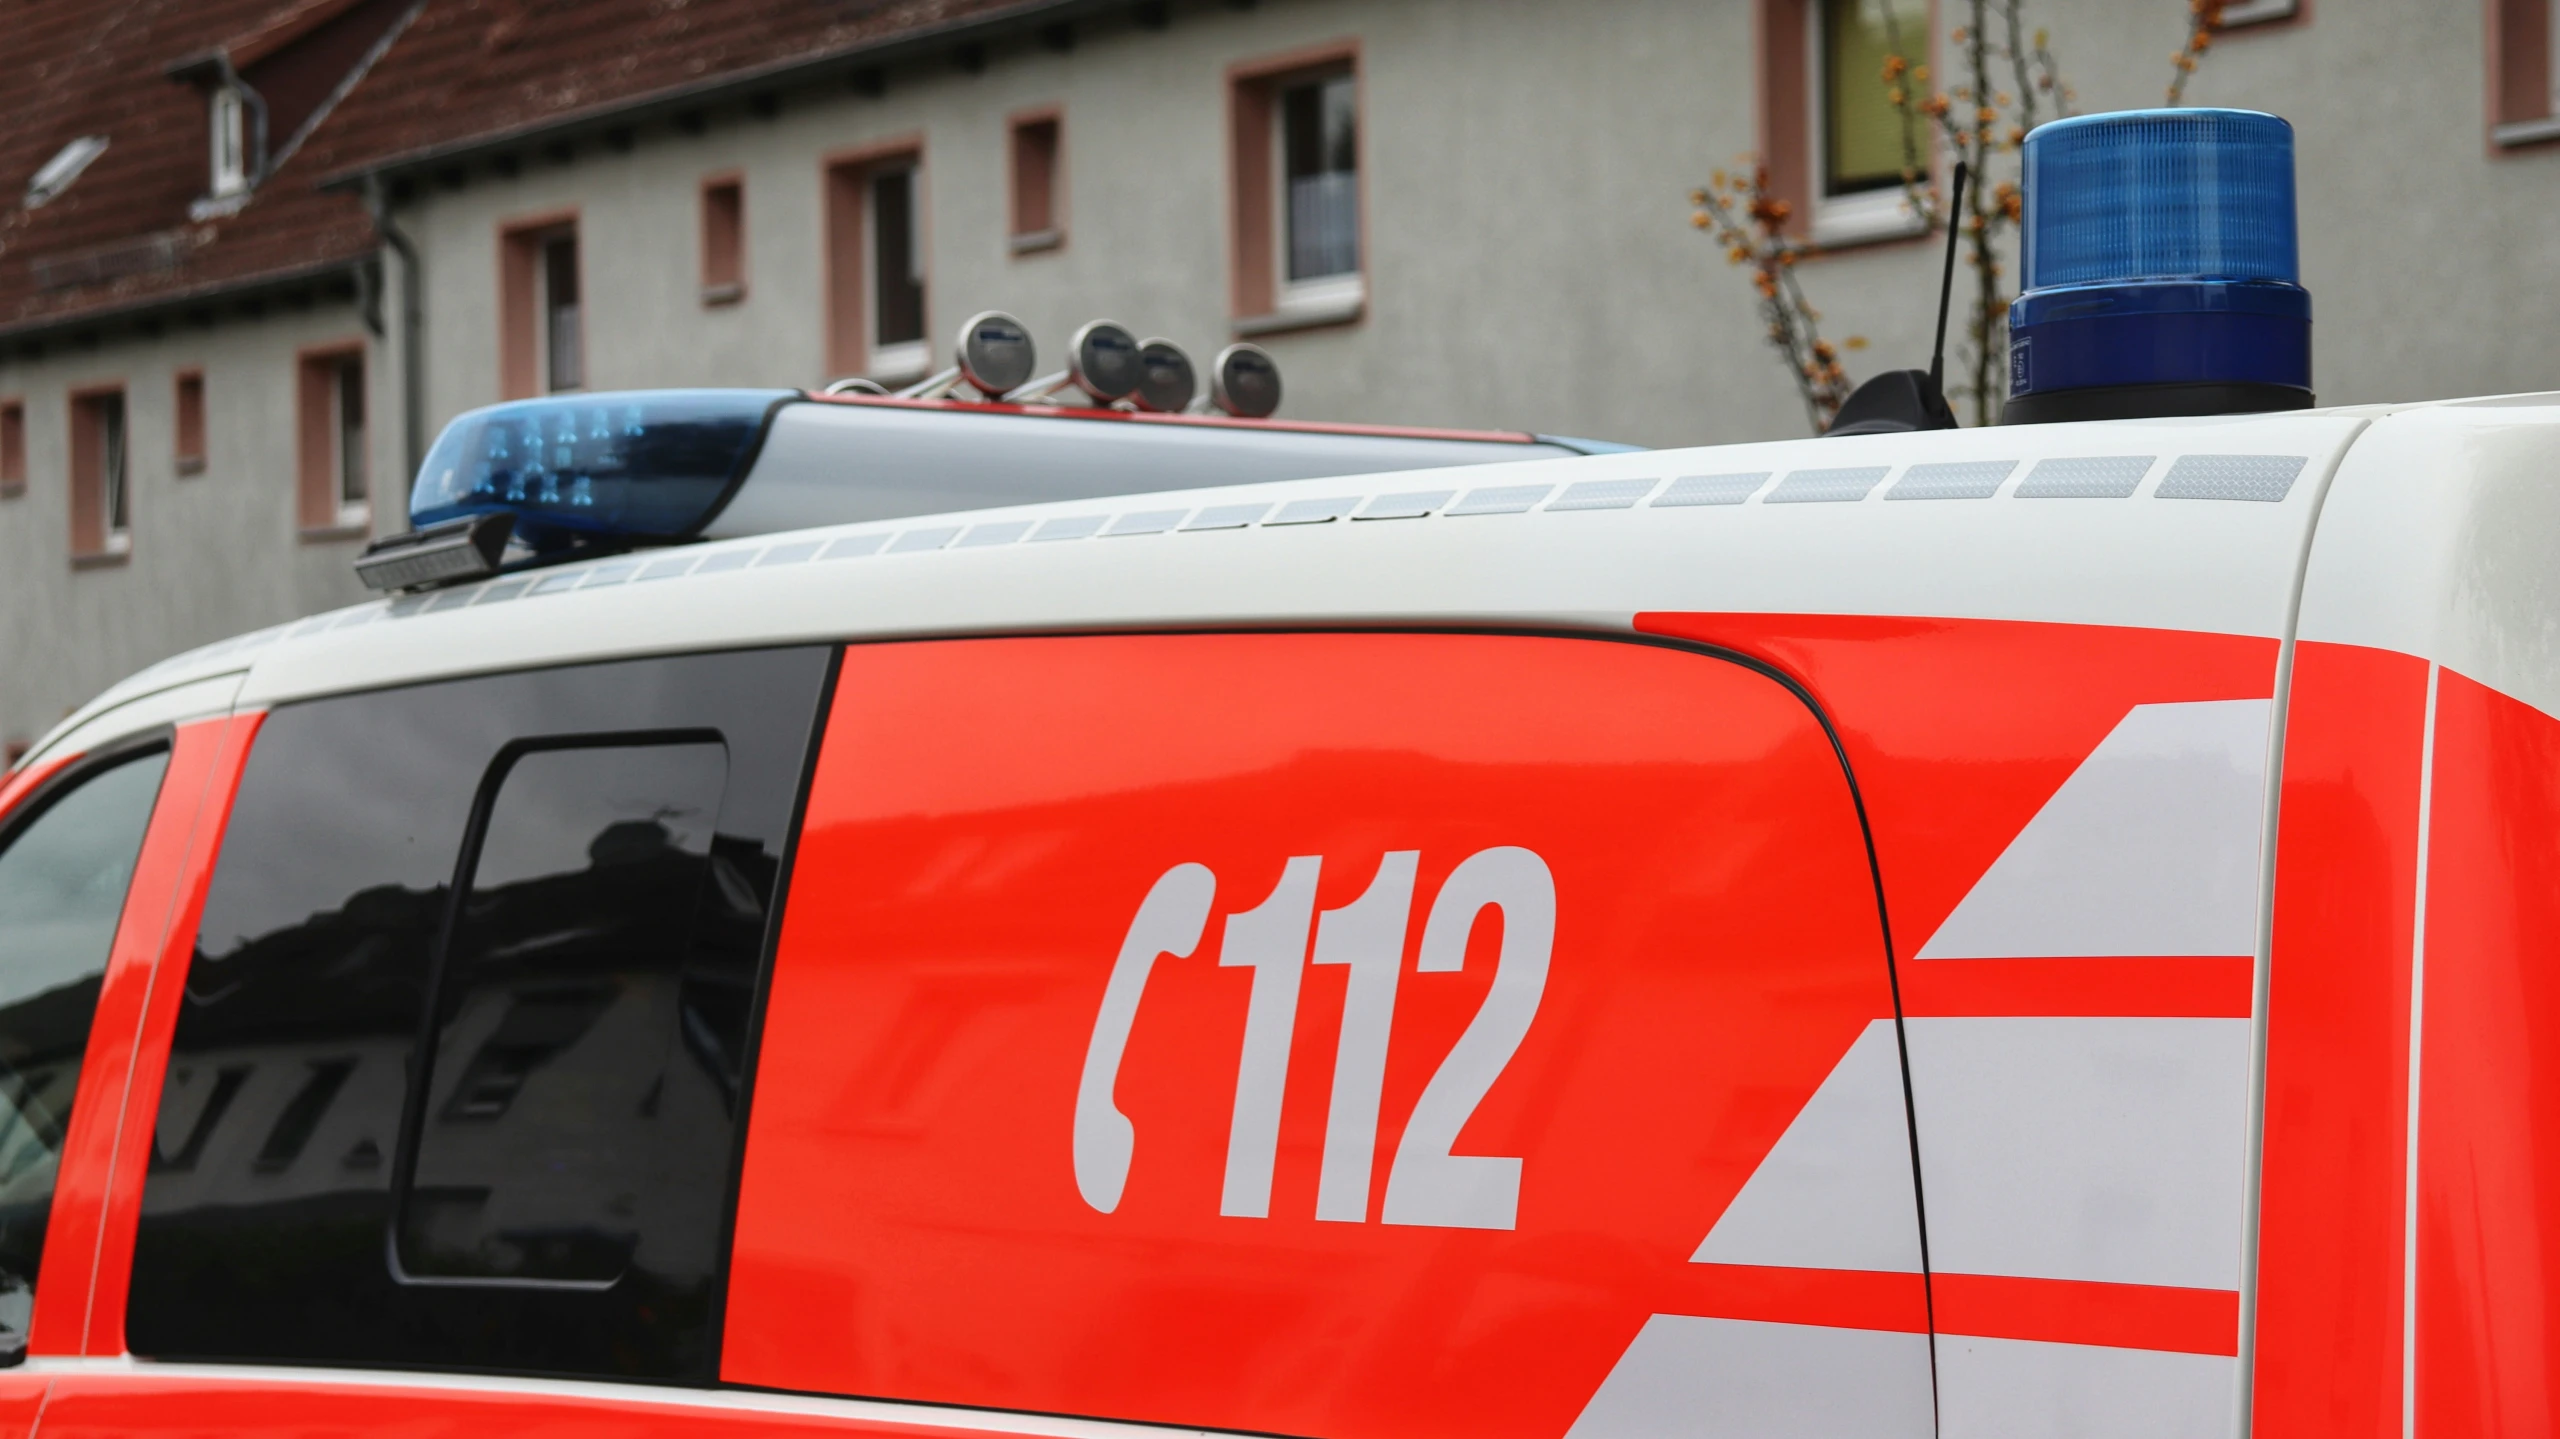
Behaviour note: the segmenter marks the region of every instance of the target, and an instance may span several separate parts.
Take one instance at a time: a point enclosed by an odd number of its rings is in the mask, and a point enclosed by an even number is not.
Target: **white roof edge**
[[[784,643],[972,634],[1287,625],[1532,626],[1620,631],[1643,611],[1740,611],[2032,619],[2281,636],[2319,487],[2368,421],[2362,416],[2297,413],[1798,440],[1282,482],[1039,504],[755,536],[529,572],[308,621],[260,654],[241,701],[252,705],[464,674],[645,654]],[[2302,480],[2278,503],[2197,503],[2157,494],[2182,455],[2299,456]],[[2042,459],[2142,457],[2136,492],[2112,498],[2023,499],[2017,492]],[[1418,518],[1203,529],[1208,510],[1229,507],[1339,500],[1338,512],[1417,495]],[[1887,498],[1913,463],[2010,462],[1994,497],[1905,503]],[[1779,483],[1803,470],[1873,471],[1881,479],[1853,503],[1780,503]],[[1768,474],[1748,503],[1671,507],[1657,503],[1682,476]],[[1565,485],[1643,481],[1646,500],[1626,508],[1558,510]],[[1463,514],[1477,489],[1535,490],[1522,512]],[[1053,544],[1028,537],[1050,521],[1086,536]],[[1166,512],[1145,534],[1092,534]],[[837,545],[884,550],[856,560],[818,558]]]

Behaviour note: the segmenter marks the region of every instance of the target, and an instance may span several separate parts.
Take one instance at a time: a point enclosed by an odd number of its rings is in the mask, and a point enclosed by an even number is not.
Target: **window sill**
[[[333,543],[364,540],[370,536],[370,523],[358,522],[303,527],[298,532],[300,541],[307,544]]]
[[[2519,148],[2560,140],[2560,115],[2529,120],[2503,123],[2493,128],[2492,137],[2495,144],[2502,148]]]
[[[199,455],[183,455],[177,457],[174,462],[175,473],[181,477],[201,475],[206,469],[206,459]]]
[[[1911,206],[1908,196],[1898,189],[1815,202],[1810,235],[1813,245],[1825,251],[1913,238],[1928,233],[1927,221]]]
[[[1359,322],[1365,316],[1365,283],[1356,278],[1347,284],[1337,283],[1294,295],[1284,295],[1274,309],[1267,314],[1237,318],[1232,325],[1237,336],[1249,337]]]
[[[736,304],[743,300],[747,289],[741,281],[727,283],[705,285],[701,291],[701,302],[706,306],[722,306]]]
[[[1016,257],[1030,254],[1061,249],[1065,243],[1063,231],[1057,227],[1042,230],[1015,234],[1008,237],[1009,252]]]
[[[70,558],[71,568],[75,571],[86,571],[121,567],[129,563],[131,551],[127,548],[85,553],[74,553]]]
[[[2221,23],[2222,30],[2297,19],[2300,11],[2300,0],[2236,0],[2226,6]]]

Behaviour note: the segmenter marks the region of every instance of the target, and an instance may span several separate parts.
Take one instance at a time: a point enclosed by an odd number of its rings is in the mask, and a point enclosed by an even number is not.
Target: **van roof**
[[[96,698],[30,752],[28,763],[172,718],[191,704],[210,711],[485,672],[641,655],[825,640],[1240,626],[1491,626],[1629,634],[1642,612],[1840,614],[2061,622],[2288,637],[2314,517],[2352,447],[2378,425],[2401,472],[2411,451],[2426,455],[2426,489],[2387,502],[2437,506],[2436,528],[2482,525],[2527,459],[2560,450],[2560,394],[2258,415],[1956,430],[1762,443],[1208,488],[822,527],[598,559],[351,607],[215,644],[155,665]],[[2520,674],[2509,691],[2560,713],[2547,681]],[[2484,633],[2480,663],[2516,645]],[[2507,662],[2560,675],[2560,656]],[[2482,448],[2480,436],[2521,434],[2527,442]]]

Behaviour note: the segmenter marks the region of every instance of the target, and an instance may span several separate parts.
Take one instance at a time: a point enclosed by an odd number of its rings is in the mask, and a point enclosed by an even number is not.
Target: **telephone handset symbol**
[[[1209,868],[1194,862],[1170,868],[1156,881],[1131,922],[1109,978],[1089,1044],[1078,1089],[1073,1132],[1073,1161],[1078,1188],[1086,1203],[1100,1213],[1113,1213],[1122,1197],[1134,1149],[1134,1127],[1117,1107],[1114,1093],[1124,1053],[1153,964],[1161,954],[1187,958],[1199,943],[1212,907],[1216,881]]]

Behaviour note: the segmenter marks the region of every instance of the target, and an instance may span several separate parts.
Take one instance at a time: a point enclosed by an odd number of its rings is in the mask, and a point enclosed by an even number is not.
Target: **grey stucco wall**
[[[0,393],[25,403],[29,484],[20,496],[0,501],[0,740],[31,740],[96,691],[170,653],[362,597],[349,565],[361,541],[304,542],[298,527],[294,432],[297,351],[368,338],[352,305],[315,304],[302,311],[271,306],[263,319],[228,318],[207,329],[176,324],[157,337],[131,335],[90,348],[57,345],[40,358],[14,357],[0,367]],[[78,389],[121,383],[126,395],[131,551],[122,564],[76,570],[70,562],[69,393]],[[401,523],[396,493],[406,491],[393,417],[395,397],[377,347],[368,357],[369,436],[375,484],[377,526]],[[205,372],[207,464],[200,473],[181,477],[175,468],[175,376],[188,367]]]
[[[1231,66],[1344,38],[1360,45],[1368,307],[1359,323],[1264,337],[1286,373],[1290,416],[1518,428],[1673,445],[1803,434],[1802,407],[1762,341],[1745,279],[1687,224],[1686,191],[1759,145],[1753,4],[1742,0],[1332,0],[1185,0],[1161,32],[1115,21],[1084,24],[1065,54],[1027,38],[992,45],[979,73],[938,61],[894,68],[878,98],[839,85],[785,92],[772,118],[716,106],[701,133],[650,122],[626,150],[586,143],[563,162],[531,147],[511,177],[479,162],[455,186],[428,177],[399,213],[425,254],[427,430],[498,396],[498,233],[510,220],[572,208],[579,214],[590,385],[816,385],[825,369],[822,170],[829,155],[903,136],[923,140],[930,338],[939,361],[960,318],[988,306],[1021,314],[1054,361],[1075,324],[1099,315],[1178,340],[1203,362],[1229,338],[1227,76]],[[287,314],[0,367],[0,391],[28,397],[33,489],[0,513],[0,737],[22,737],[120,673],[190,644],[353,597],[348,545],[303,545],[292,526],[292,349],[357,330],[352,312]],[[2267,108],[2297,126],[2304,276],[2316,299],[2316,380],[2324,402],[2349,403],[2560,387],[2560,332],[2543,301],[2560,266],[2560,146],[2496,153],[2485,141],[2481,10],[2412,0],[2310,0],[2308,19],[2225,36],[2188,92],[2190,102]],[[61,479],[62,387],[107,373],[129,377],[136,438],[136,553],[122,570],[70,573]],[[2031,3],[2086,111],[2158,104],[2184,24],[2184,0],[2049,0]],[[1801,275],[1832,336],[1864,335],[1859,374],[1925,360],[1938,249],[1906,240],[1815,257]],[[1006,248],[1006,117],[1051,104],[1064,112],[1065,248],[1016,258]],[[718,171],[744,176],[748,295],[738,304],[706,307],[699,294],[698,182]],[[168,475],[168,371],[192,362],[208,369],[216,458],[202,480]],[[374,346],[378,474],[398,472],[394,347]],[[1942,37],[1963,6],[1939,0]]]

